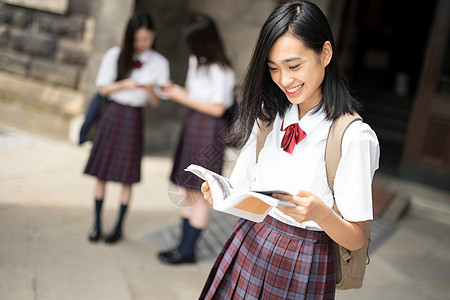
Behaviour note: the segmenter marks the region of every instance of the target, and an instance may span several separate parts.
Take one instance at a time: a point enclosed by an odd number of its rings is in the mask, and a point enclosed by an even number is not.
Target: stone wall
[[[87,1],[72,1],[68,15],[60,15],[12,5],[0,2],[0,70],[5,71],[57,85],[77,90],[83,88],[83,73],[91,47],[91,27],[92,18],[89,17]]]
[[[113,3],[106,0],[58,0],[42,2],[32,1],[0,0],[0,120],[4,123],[60,138],[67,138],[71,122],[75,117],[83,114],[86,102],[92,95],[87,94],[88,87],[92,86],[98,67],[92,55],[105,49],[120,40],[120,36],[113,27],[105,31],[98,31],[116,22],[122,25],[134,9],[134,0],[118,0]],[[105,24],[99,23],[109,11],[111,20]]]
[[[93,19],[89,14],[89,0],[67,2],[67,13],[63,15],[47,11],[9,4],[0,0],[0,120],[4,123],[40,132],[44,132],[56,137],[66,137],[70,121],[73,116],[82,113],[84,102],[83,94],[85,70],[91,48]]]

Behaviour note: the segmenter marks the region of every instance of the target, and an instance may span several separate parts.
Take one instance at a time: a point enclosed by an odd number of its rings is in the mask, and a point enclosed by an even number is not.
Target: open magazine
[[[237,184],[222,176],[209,170],[195,164],[191,164],[184,170],[191,172],[204,180],[208,181],[209,186],[212,194],[213,206],[214,210],[225,212],[243,218],[256,222],[261,222],[274,206],[286,206],[295,207],[293,203],[277,199],[271,196],[272,193],[288,193],[280,190],[251,190],[241,185]]]

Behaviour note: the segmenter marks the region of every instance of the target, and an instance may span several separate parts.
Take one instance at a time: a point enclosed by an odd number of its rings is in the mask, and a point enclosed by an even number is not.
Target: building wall
[[[83,73],[91,48],[92,18],[89,17],[87,1],[72,1],[67,16],[8,4],[0,2],[0,68],[4,71],[73,89],[81,89],[83,85]]]
[[[271,12],[277,5],[279,1],[269,0],[249,1],[231,0],[224,1],[218,0],[190,0],[188,7],[189,11],[206,14],[212,17],[216,22],[222,35],[227,53],[233,65],[235,71],[238,85],[241,80],[247,66],[250,60],[251,54],[262,25]]]
[[[75,116],[83,114],[86,101],[86,95],[91,96],[87,91],[92,91],[93,69],[97,69],[98,53],[106,49],[108,44],[115,43],[120,38],[114,26],[109,25],[119,22],[134,10],[134,0],[119,0],[112,2],[104,0],[73,0],[37,1],[0,0],[0,120],[5,123],[61,138],[67,138],[71,122]],[[125,12],[125,17],[121,16]]]

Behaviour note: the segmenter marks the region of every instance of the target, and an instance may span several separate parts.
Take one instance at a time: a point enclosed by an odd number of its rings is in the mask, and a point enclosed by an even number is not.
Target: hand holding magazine
[[[189,171],[208,182],[212,196],[214,209],[256,222],[261,222],[274,206],[286,206],[295,207],[296,205],[288,201],[280,200],[270,196],[273,193],[288,193],[280,190],[252,190],[232,182],[228,179],[218,174],[195,164],[191,164],[184,171]]]

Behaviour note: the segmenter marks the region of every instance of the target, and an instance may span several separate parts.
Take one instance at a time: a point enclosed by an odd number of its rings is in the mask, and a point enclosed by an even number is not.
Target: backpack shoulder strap
[[[353,114],[345,114],[334,120],[330,128],[327,140],[326,147],[325,155],[326,171],[329,188],[333,191],[334,189],[334,181],[339,162],[341,157],[342,151],[342,140],[345,132],[348,127],[352,123],[357,120],[363,120],[356,112]]]
[[[269,123],[259,119],[257,120],[258,126],[257,138],[256,149],[256,162],[258,162],[258,160],[259,154],[265,143],[266,139],[268,135],[272,130],[273,126],[273,122]]]

